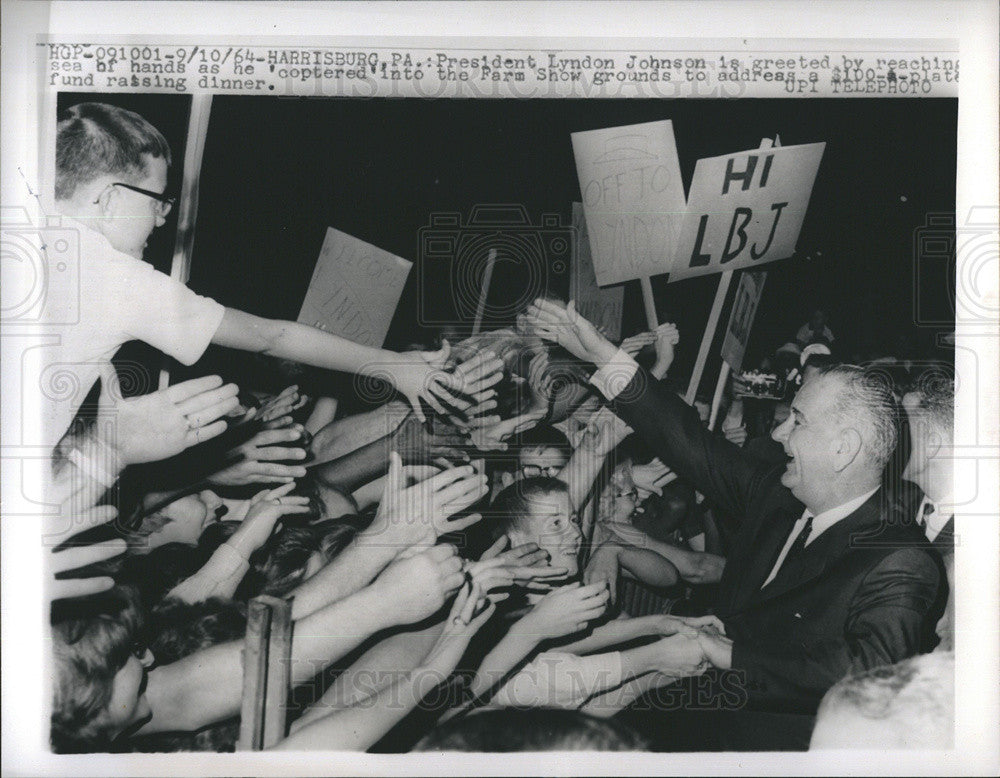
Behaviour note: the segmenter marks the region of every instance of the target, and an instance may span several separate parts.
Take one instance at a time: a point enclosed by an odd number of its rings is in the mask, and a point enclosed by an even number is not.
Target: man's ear
[[[113,216],[118,206],[121,195],[119,187],[108,185],[103,188],[98,195],[95,201],[101,216],[105,218],[109,218]]]
[[[944,441],[942,435],[936,430],[932,428],[926,432],[926,439],[924,443],[926,460],[930,460],[936,458],[939,454],[944,446]]]
[[[835,472],[841,472],[857,459],[863,447],[863,439],[859,431],[852,427],[846,427],[835,438],[833,442],[833,456],[834,468]]]

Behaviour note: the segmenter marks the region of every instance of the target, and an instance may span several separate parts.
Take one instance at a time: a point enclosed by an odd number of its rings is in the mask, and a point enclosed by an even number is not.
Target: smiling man
[[[683,733],[688,742],[660,743],[661,747],[777,750],[807,747],[812,718],[825,691],[850,672],[891,664],[917,653],[924,619],[937,591],[938,574],[913,523],[889,512],[890,501],[880,499],[880,475],[896,444],[894,401],[887,386],[860,368],[840,365],[824,368],[802,387],[792,404],[791,415],[773,433],[788,458],[786,465],[768,466],[705,429],[694,411],[604,338],[571,307],[539,299],[528,313],[538,335],[556,342],[599,368],[591,380],[611,402],[613,410],[642,436],[663,462],[740,522],[720,585],[717,609],[726,633],[703,631],[701,641],[705,656],[719,672],[720,690],[730,684],[737,693],[712,697],[699,687],[697,697],[668,695],[669,708],[676,710],[678,698],[697,703],[701,711],[687,714],[701,725],[683,726],[676,716],[655,723],[650,736]]]

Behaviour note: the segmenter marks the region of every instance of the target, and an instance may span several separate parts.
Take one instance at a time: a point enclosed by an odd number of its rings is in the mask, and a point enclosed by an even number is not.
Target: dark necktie
[[[793,542],[782,564],[782,568],[803,551],[811,533],[813,519],[813,515],[810,515],[801,531]]]

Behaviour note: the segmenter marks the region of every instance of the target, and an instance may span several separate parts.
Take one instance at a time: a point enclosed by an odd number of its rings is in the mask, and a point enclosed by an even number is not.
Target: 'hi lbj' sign
[[[677,249],[669,278],[671,282],[691,277],[750,267],[790,257],[794,252],[825,143],[760,149],[698,160],[695,170]]]

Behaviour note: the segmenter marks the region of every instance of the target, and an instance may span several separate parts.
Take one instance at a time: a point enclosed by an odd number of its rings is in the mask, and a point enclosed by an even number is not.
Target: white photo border
[[[977,499],[970,512],[993,519],[959,525],[964,542],[956,549],[958,574],[956,748],[948,754],[909,752],[840,752],[780,754],[616,754],[613,769],[619,773],[928,774],[996,774],[1000,769],[1000,704],[998,670],[1000,627],[1000,563],[997,546],[1000,443],[998,416],[997,178],[998,14],[995,2],[746,2],[568,3],[249,3],[32,2],[13,0],[4,3],[2,190],[4,208],[35,209],[26,182],[37,181],[48,106],[38,83],[38,36],[179,36],[217,41],[240,38],[316,40],[316,30],[328,30],[334,38],[420,37],[458,48],[466,38],[518,41],[518,45],[543,48],[548,39],[615,48],[656,38],[774,40],[776,30],[784,41],[958,40],[960,63],[956,226],[983,230],[994,253],[958,256],[957,306],[984,313],[978,321],[959,321],[956,330],[956,371],[976,370],[978,384],[961,384],[956,407],[956,446],[978,466],[957,472],[959,490],[964,478],[976,479]],[[3,382],[3,642],[3,771],[8,775],[347,774],[526,774],[578,775],[608,772],[607,758],[592,754],[516,754],[470,759],[468,755],[262,754],[52,755],[47,748],[45,649],[40,583],[41,550],[29,522],[15,520],[31,513],[32,484],[43,459],[37,451],[18,445],[35,422],[31,417],[12,418],[7,408],[21,408],[15,362],[7,362],[18,340],[5,332]]]

